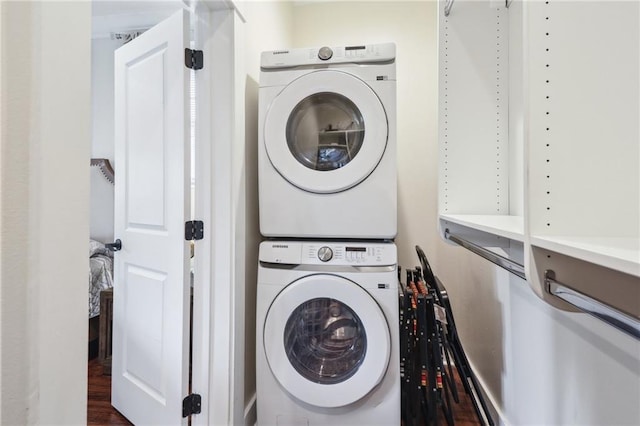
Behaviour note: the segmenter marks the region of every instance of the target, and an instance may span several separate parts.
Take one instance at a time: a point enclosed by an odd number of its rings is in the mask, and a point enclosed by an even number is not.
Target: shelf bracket
[[[512,260],[495,253],[460,237],[450,233],[449,229],[446,229],[444,233],[445,238],[461,246],[478,255],[502,268],[523,279],[526,280],[526,278],[524,266]]]
[[[447,18],[448,17],[452,8],[454,1],[455,0],[447,0],[447,1],[444,8],[444,14]]]
[[[557,281],[554,270],[545,270],[545,285],[548,292],[570,304],[585,313],[589,314],[630,335],[640,340],[640,320],[624,313],[583,293],[572,289]]]
[[[105,158],[92,158],[90,161],[90,166],[94,167],[98,167],[103,175],[108,181],[109,183],[114,184],[114,171],[109,160]]]

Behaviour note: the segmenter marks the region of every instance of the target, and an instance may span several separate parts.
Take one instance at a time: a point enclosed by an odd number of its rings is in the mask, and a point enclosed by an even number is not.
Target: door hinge
[[[196,50],[185,48],[185,63],[186,67],[195,70],[199,70],[203,68],[203,50]]]
[[[189,241],[194,240],[202,240],[204,235],[204,225],[203,221],[194,220],[196,221],[189,221],[185,223],[185,240]]]
[[[201,395],[197,394],[191,394],[183,399],[183,405],[182,414],[183,418],[187,417],[194,414],[201,414]]]

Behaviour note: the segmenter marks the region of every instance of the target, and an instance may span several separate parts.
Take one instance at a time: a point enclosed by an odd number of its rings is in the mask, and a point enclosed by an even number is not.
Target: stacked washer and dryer
[[[298,49],[262,53],[259,98],[259,186],[260,230],[266,241],[260,244],[258,278],[256,343],[257,417],[259,426],[374,425],[400,425],[399,320],[398,303],[397,250],[393,243],[397,230],[396,103],[395,44],[388,44]]]

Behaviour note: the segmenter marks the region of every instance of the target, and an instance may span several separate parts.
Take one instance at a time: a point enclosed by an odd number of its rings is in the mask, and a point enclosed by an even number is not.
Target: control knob
[[[333,252],[331,248],[326,246],[322,246],[318,251],[317,255],[320,261],[325,262],[327,262],[332,259],[333,255]]]
[[[321,48],[320,47],[318,54],[318,58],[323,61],[328,60],[333,56],[333,52],[331,48],[326,46]]]

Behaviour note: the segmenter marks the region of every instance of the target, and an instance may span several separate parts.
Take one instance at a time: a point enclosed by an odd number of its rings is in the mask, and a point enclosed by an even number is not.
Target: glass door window
[[[263,141],[267,156],[271,164],[283,178],[300,189],[315,193],[335,193],[347,190],[365,180],[376,168],[383,156],[387,145],[389,127],[385,110],[378,96],[367,83],[352,75],[337,71],[323,70],[308,73],[294,80],[272,99],[264,120]]]
[[[297,372],[307,379],[320,384],[333,384],[342,382],[353,376],[361,365],[365,357],[367,348],[367,337],[363,324],[355,312],[347,305],[335,299],[327,298],[315,298],[300,305],[293,311],[286,324],[284,332],[284,341],[285,351],[290,362]]]
[[[304,166],[313,170],[328,171],[339,169],[349,163],[357,154],[362,146],[365,130],[363,117],[360,111],[352,101],[340,94],[329,92],[323,92],[310,95],[297,104],[288,119],[286,130],[287,145],[293,156]]]
[[[282,387],[302,401],[316,407],[343,407],[360,400],[379,384],[386,372],[391,353],[389,325],[379,305],[366,290],[348,279],[330,274],[314,274],[298,279],[283,289],[273,301],[267,313],[262,333],[265,356],[271,372]]]

